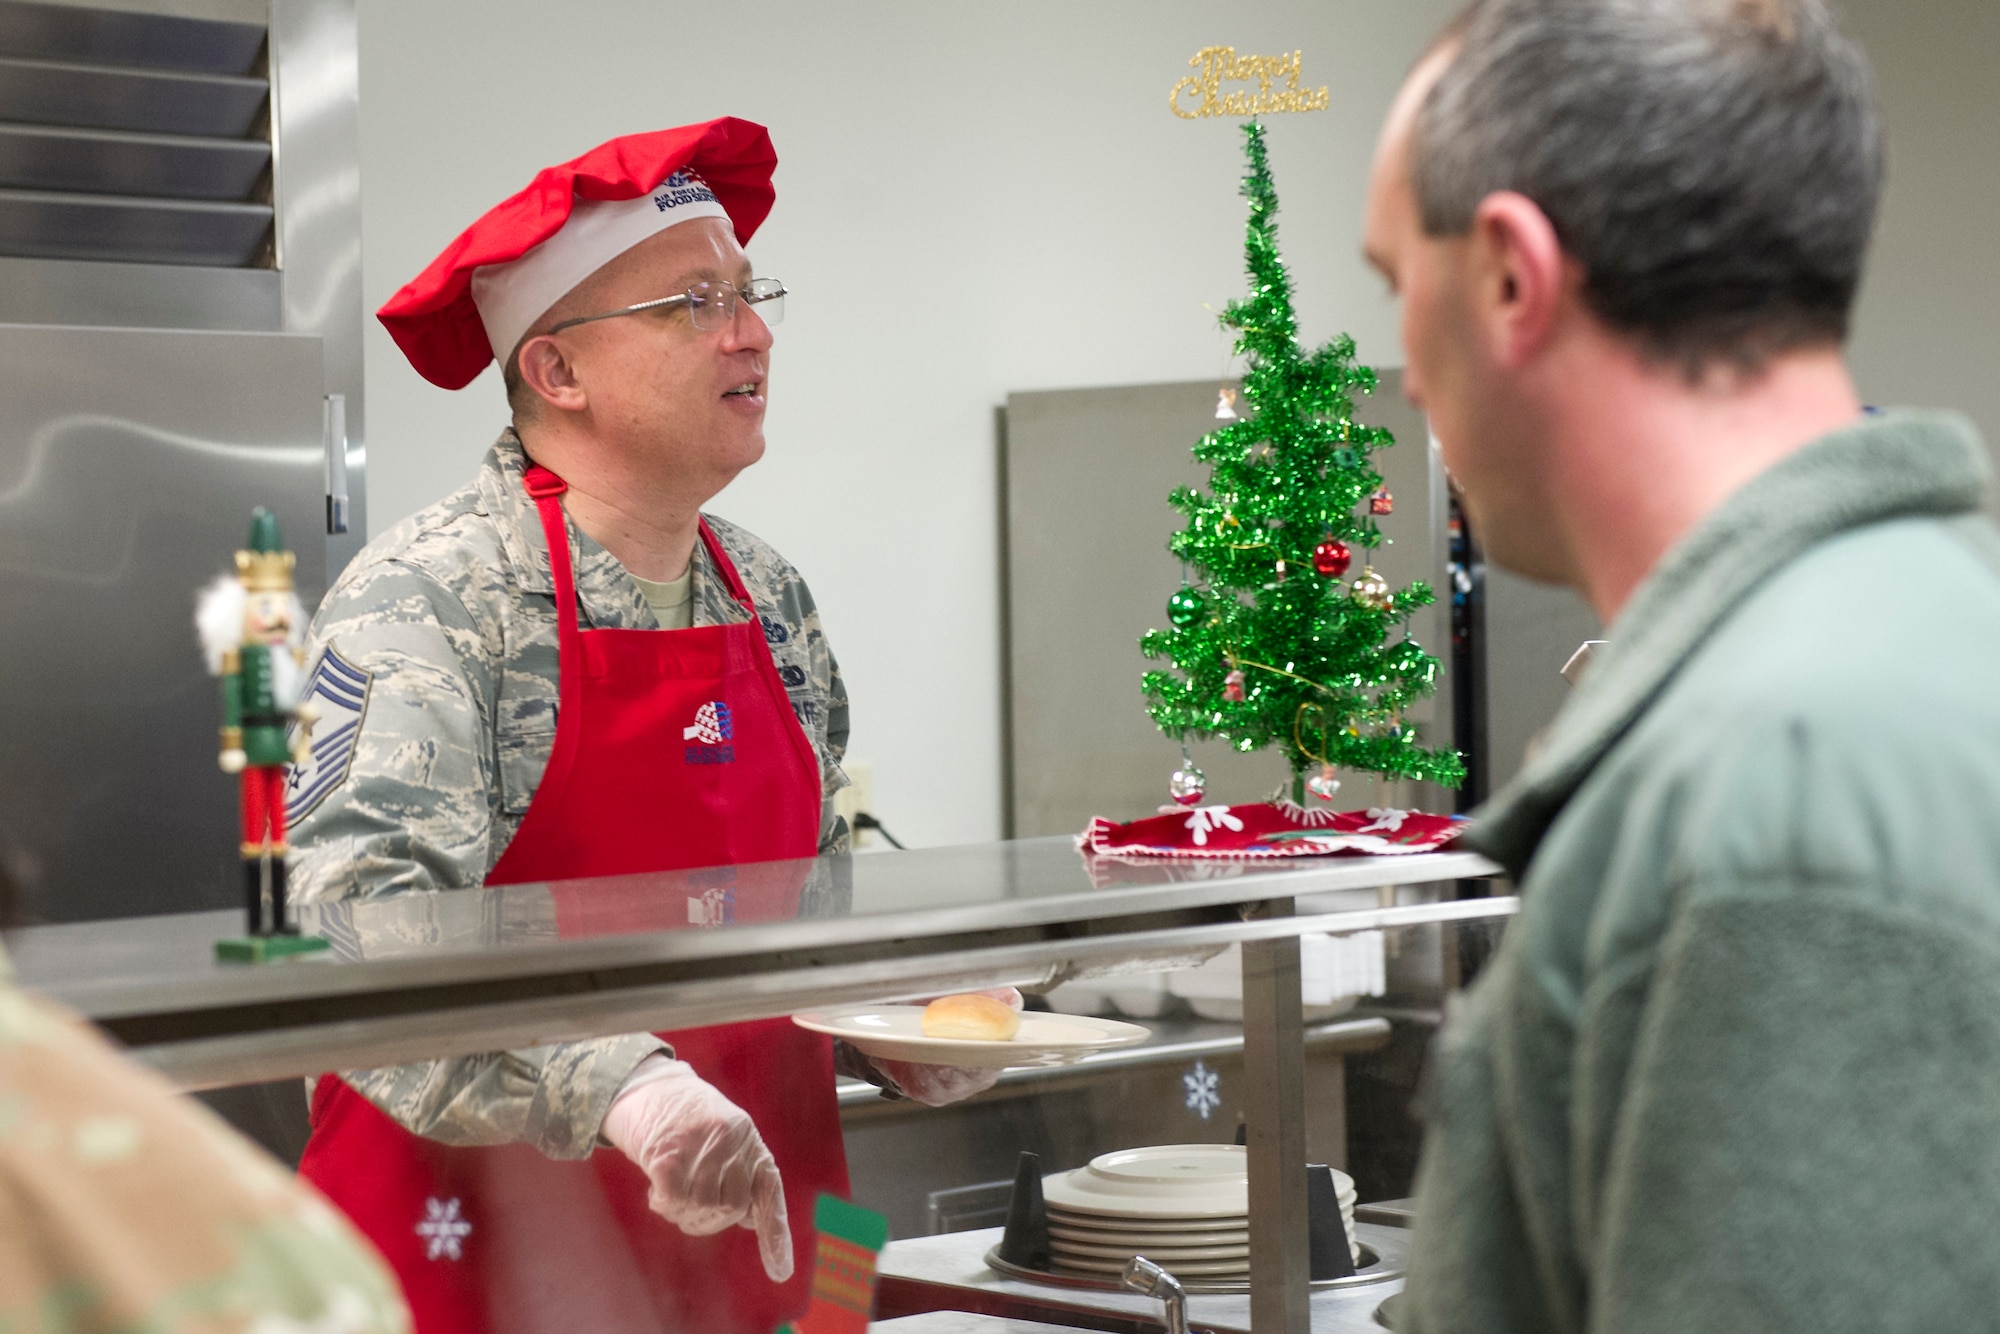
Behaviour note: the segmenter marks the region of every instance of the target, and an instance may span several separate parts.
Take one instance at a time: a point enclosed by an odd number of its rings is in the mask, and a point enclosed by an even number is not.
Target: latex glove
[[[994,1086],[1000,1070],[926,1064],[871,1057],[871,1064],[891,1080],[904,1095],[927,1106],[942,1107],[969,1098]],[[1021,993],[1012,986],[975,993],[991,996],[1002,1001],[1018,1011],[1024,1007]]]
[[[775,1284],[785,1282],[794,1272],[794,1258],[780,1171],[748,1115],[682,1062],[658,1054],[642,1061],[614,1098],[602,1124],[602,1136],[645,1171],[650,1181],[649,1204],[652,1210],[690,1235],[709,1236],[734,1225],[755,1231],[765,1272]]]

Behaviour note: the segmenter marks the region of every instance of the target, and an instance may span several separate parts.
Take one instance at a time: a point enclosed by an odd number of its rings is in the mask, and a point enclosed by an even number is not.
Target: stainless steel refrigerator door
[[[219,691],[203,666],[191,619],[198,588],[228,569],[256,504],[272,508],[299,560],[299,592],[310,610],[325,583],[323,349],[318,335],[0,325],[0,852],[24,888],[28,913],[45,920],[67,921],[234,905],[235,783],[216,768]]]

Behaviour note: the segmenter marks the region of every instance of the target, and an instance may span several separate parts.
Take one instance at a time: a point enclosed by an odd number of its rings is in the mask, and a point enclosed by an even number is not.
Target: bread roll
[[[1011,1006],[991,996],[974,993],[947,995],[931,1002],[925,1008],[921,1022],[922,1034],[927,1037],[991,1041],[1010,1041],[1019,1030],[1020,1016]]]

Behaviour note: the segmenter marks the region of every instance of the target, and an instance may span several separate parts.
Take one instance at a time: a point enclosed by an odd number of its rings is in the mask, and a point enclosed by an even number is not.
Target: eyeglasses
[[[683,305],[688,308],[692,324],[698,330],[711,332],[730,327],[737,318],[739,302],[751,306],[768,327],[782,322],[786,289],[782,281],[774,278],[752,278],[741,289],[727,280],[698,281],[682,293],[642,302],[611,311],[561,321],[545,332],[552,334],[586,323]]]

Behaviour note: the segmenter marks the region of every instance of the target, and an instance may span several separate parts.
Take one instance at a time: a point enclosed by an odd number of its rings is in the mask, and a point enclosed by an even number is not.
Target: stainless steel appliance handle
[[[1142,1255],[1136,1255],[1129,1260],[1121,1278],[1126,1289],[1162,1300],[1165,1310],[1167,1334],[1189,1334],[1186,1307],[1186,1294],[1181,1284],[1170,1272]]]
[[[345,534],[349,528],[349,488],[347,462],[348,437],[346,423],[345,394],[326,394],[324,417],[325,464],[326,468],[327,530],[328,534]]]

